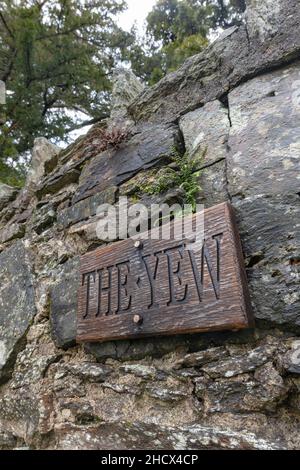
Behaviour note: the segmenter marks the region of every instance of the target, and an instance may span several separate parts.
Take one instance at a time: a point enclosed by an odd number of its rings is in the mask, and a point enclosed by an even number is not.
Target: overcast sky
[[[128,10],[121,15],[120,14],[119,23],[122,28],[126,30],[130,30],[135,21],[136,21],[138,27],[140,31],[142,31],[145,18],[156,2],[156,0],[127,0]]]

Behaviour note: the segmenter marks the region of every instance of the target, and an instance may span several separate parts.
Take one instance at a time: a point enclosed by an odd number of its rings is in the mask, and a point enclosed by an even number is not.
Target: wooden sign
[[[204,239],[199,250],[187,249],[191,244],[192,233],[184,233],[182,240],[144,240],[139,242],[129,239],[108,245],[82,256],[81,263],[81,280],[79,290],[79,300],[77,334],[77,342],[87,342],[137,338],[148,336],[200,332],[218,330],[236,330],[253,326],[250,302],[241,247],[232,209],[227,202],[208,209],[204,211]],[[173,225],[183,222],[174,220]]]

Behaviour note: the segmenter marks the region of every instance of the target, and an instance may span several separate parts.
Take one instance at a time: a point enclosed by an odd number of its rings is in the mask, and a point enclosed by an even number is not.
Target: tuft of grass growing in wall
[[[149,185],[147,185],[140,189],[145,193],[151,195],[160,194],[171,188],[175,187],[183,189],[185,196],[185,203],[191,205],[193,212],[195,212],[197,196],[200,190],[199,179],[201,172],[200,168],[203,162],[207,149],[205,149],[192,158],[189,153],[185,151],[184,155],[180,155],[175,149],[172,159],[171,165],[161,171],[158,172],[156,180]]]

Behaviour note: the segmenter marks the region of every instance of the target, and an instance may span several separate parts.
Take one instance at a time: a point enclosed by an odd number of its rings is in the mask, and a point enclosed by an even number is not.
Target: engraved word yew
[[[102,341],[205,331],[232,329],[236,330],[252,326],[253,322],[241,247],[232,209],[227,202],[205,210],[204,217],[204,239],[200,247],[196,250],[191,249],[191,239],[196,236],[191,229],[191,233],[184,233],[182,240],[151,240],[151,231],[147,240],[135,241],[130,239],[115,243],[82,256],[81,263],[77,333],[77,341]],[[172,224],[182,223],[175,220]]]

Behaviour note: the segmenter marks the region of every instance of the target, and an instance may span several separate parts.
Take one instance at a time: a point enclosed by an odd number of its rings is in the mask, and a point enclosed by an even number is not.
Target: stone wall
[[[151,89],[144,89],[128,71],[116,89],[115,105],[111,120],[95,127],[62,152],[44,139],[36,140],[31,171],[25,188],[19,193],[4,185],[0,189],[0,448],[83,449],[295,449],[300,447],[300,300],[299,280],[300,258],[300,8],[298,0],[252,1],[248,8],[244,25],[227,31],[202,53],[189,59],[178,71],[169,75]],[[95,235],[96,207],[103,202],[115,203],[121,195],[150,204],[154,198],[142,192],[143,183],[151,181],[170,164],[175,147],[181,154],[187,149],[192,157],[206,150],[201,172],[199,201],[208,206],[229,199],[235,208],[242,240],[256,324],[255,330],[79,345],[75,343],[76,311],[79,256],[101,244]],[[155,198],[161,202],[180,200],[182,193],[178,188],[171,187]],[[133,101],[126,107],[126,97],[117,100],[127,82],[126,95]]]

